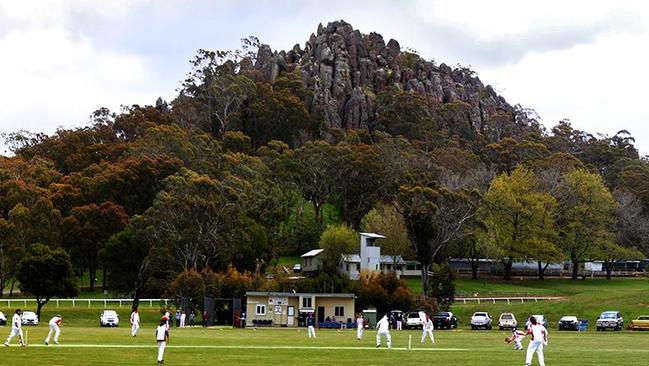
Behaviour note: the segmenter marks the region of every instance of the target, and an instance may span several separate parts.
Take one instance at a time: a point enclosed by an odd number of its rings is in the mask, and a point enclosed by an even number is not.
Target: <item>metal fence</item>
[[[47,304],[55,304],[57,308],[64,304],[73,307],[81,307],[104,306],[102,307],[115,306],[121,307],[125,306],[132,307],[134,299],[53,299]],[[8,308],[19,306],[27,307],[28,303],[36,305],[36,299],[30,298],[26,298],[24,299],[0,299],[0,307],[5,306]],[[139,299],[139,307],[146,306],[152,308],[162,306],[167,307],[170,299]]]

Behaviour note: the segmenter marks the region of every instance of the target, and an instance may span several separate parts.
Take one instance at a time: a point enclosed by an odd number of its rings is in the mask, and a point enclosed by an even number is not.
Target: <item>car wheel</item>
[[[475,326],[472,325],[471,328],[473,330],[477,329],[475,327]]]

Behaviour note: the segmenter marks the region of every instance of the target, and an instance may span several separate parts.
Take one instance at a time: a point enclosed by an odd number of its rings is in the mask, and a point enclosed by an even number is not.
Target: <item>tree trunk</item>
[[[10,292],[9,291],[9,296],[10,298],[13,294],[14,287],[16,282],[16,280],[14,277],[11,281]]]
[[[572,259],[572,274],[571,279],[574,280],[578,280],[579,265],[579,261],[574,259]]]
[[[423,264],[422,262],[422,269],[421,267],[422,275],[422,293],[425,299],[427,297],[429,290],[429,274],[430,264]]]
[[[540,280],[544,280],[544,276],[545,272],[549,266],[550,263],[545,263],[545,265],[541,265],[541,262],[539,262],[539,278]]]
[[[511,275],[513,263],[513,260],[510,256],[505,263],[504,261],[504,280],[511,280]]]
[[[90,267],[89,270],[89,291],[93,291],[96,277],[96,269],[92,267]]]
[[[102,283],[102,291],[104,291],[104,293],[107,289],[107,273],[105,265],[102,269],[103,274]]]
[[[479,262],[479,260],[471,259],[471,266],[472,276],[472,280],[477,280],[478,276]]]
[[[41,319],[41,310],[44,305],[49,301],[49,298],[44,300],[37,299],[37,310],[36,312],[38,319]]]
[[[612,262],[606,261],[604,263],[606,274],[606,278],[607,280],[611,280],[612,278]]]

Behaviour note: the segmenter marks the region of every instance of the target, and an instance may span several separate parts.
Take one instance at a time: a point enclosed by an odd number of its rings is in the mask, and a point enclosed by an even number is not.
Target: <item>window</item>
[[[356,271],[360,272],[360,264],[356,264]]]
[[[260,304],[256,305],[256,315],[266,315],[266,305],[258,305]]]
[[[343,317],[345,316],[344,311],[344,306],[335,306],[335,316],[338,317]]]
[[[302,300],[302,308],[312,308],[312,297],[303,297]]]

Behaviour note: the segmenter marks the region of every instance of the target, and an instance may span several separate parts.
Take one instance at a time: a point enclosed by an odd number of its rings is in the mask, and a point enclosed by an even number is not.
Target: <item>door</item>
[[[320,306],[318,307],[317,318],[317,322],[324,322],[325,320],[325,308],[324,306]]]
[[[294,311],[294,307],[292,306],[288,306],[287,311],[287,325],[288,327],[292,327],[294,324],[294,320],[295,316]]]

